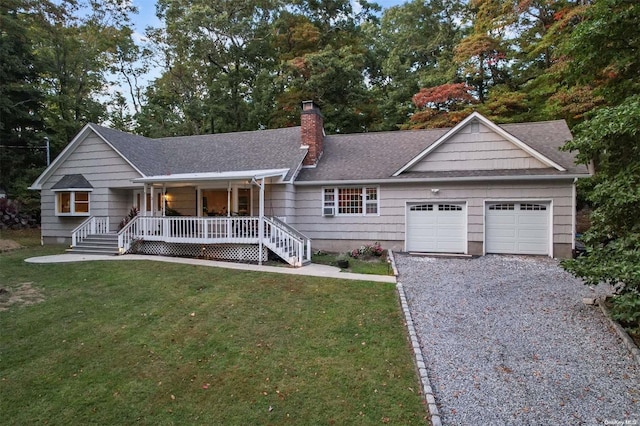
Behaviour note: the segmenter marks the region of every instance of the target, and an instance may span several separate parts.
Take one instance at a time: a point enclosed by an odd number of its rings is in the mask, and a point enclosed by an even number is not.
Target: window
[[[489,210],[514,210],[514,204],[508,203],[504,204],[494,204],[489,206]]]
[[[323,216],[344,215],[378,215],[379,211],[379,188],[375,187],[346,187],[342,188],[323,188]]]
[[[415,205],[410,207],[410,211],[433,211],[433,204],[424,204],[420,205]]]
[[[545,211],[546,209],[546,205],[536,204],[521,204],[520,206],[520,210],[529,211]]]
[[[86,191],[61,191],[56,193],[56,216],[90,216],[90,192]]]
[[[438,210],[441,211],[462,211],[462,206],[458,205],[441,204],[438,206]]]

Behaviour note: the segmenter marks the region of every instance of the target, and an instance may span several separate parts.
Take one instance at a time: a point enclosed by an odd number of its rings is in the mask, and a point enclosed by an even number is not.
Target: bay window
[[[56,199],[55,207],[57,216],[90,216],[90,192],[85,190],[74,191],[73,189],[68,191],[55,191]]]

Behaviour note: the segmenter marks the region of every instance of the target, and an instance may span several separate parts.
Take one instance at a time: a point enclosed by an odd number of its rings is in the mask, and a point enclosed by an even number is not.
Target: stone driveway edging
[[[623,328],[615,321],[611,318],[611,314],[610,310],[606,307],[604,298],[599,298],[596,303],[597,303],[604,315],[615,330],[624,343],[631,353],[638,366],[640,366],[640,350],[634,341]]]
[[[442,426],[439,412],[437,407],[433,390],[428,375],[422,352],[407,300],[403,285],[398,281],[396,285],[400,300],[402,309],[405,316],[405,320],[411,343],[415,358],[416,367],[426,400],[432,426]],[[392,252],[390,250],[388,254],[395,276],[398,277],[398,272]]]

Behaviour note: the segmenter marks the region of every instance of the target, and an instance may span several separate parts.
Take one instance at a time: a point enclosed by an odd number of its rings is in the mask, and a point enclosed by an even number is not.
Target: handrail
[[[123,228],[118,231],[118,247],[121,254],[126,253],[130,249],[131,243],[135,238],[134,237],[136,233],[137,227],[137,221],[141,216],[136,216],[129,221]],[[132,228],[136,228],[133,231]]]
[[[263,222],[267,225],[264,231],[265,241],[270,249],[275,252],[289,262],[291,257],[295,258],[294,266],[302,266],[303,262],[311,260],[311,248],[310,239],[280,220],[271,218],[265,217]]]
[[[109,216],[91,216],[84,221],[72,231],[72,247],[74,247],[85,239],[88,235],[97,234],[105,234],[109,232]]]
[[[277,217],[273,216],[275,217],[266,218],[271,220],[280,226],[284,228],[290,233],[296,235],[298,238],[303,239],[310,240],[310,238],[305,235],[282,220]]]

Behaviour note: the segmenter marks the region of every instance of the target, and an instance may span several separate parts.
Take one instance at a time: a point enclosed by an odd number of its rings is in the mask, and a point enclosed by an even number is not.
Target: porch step
[[[119,255],[118,240],[117,234],[97,234],[88,236],[75,246],[67,250],[67,252],[78,254],[112,255]]]

